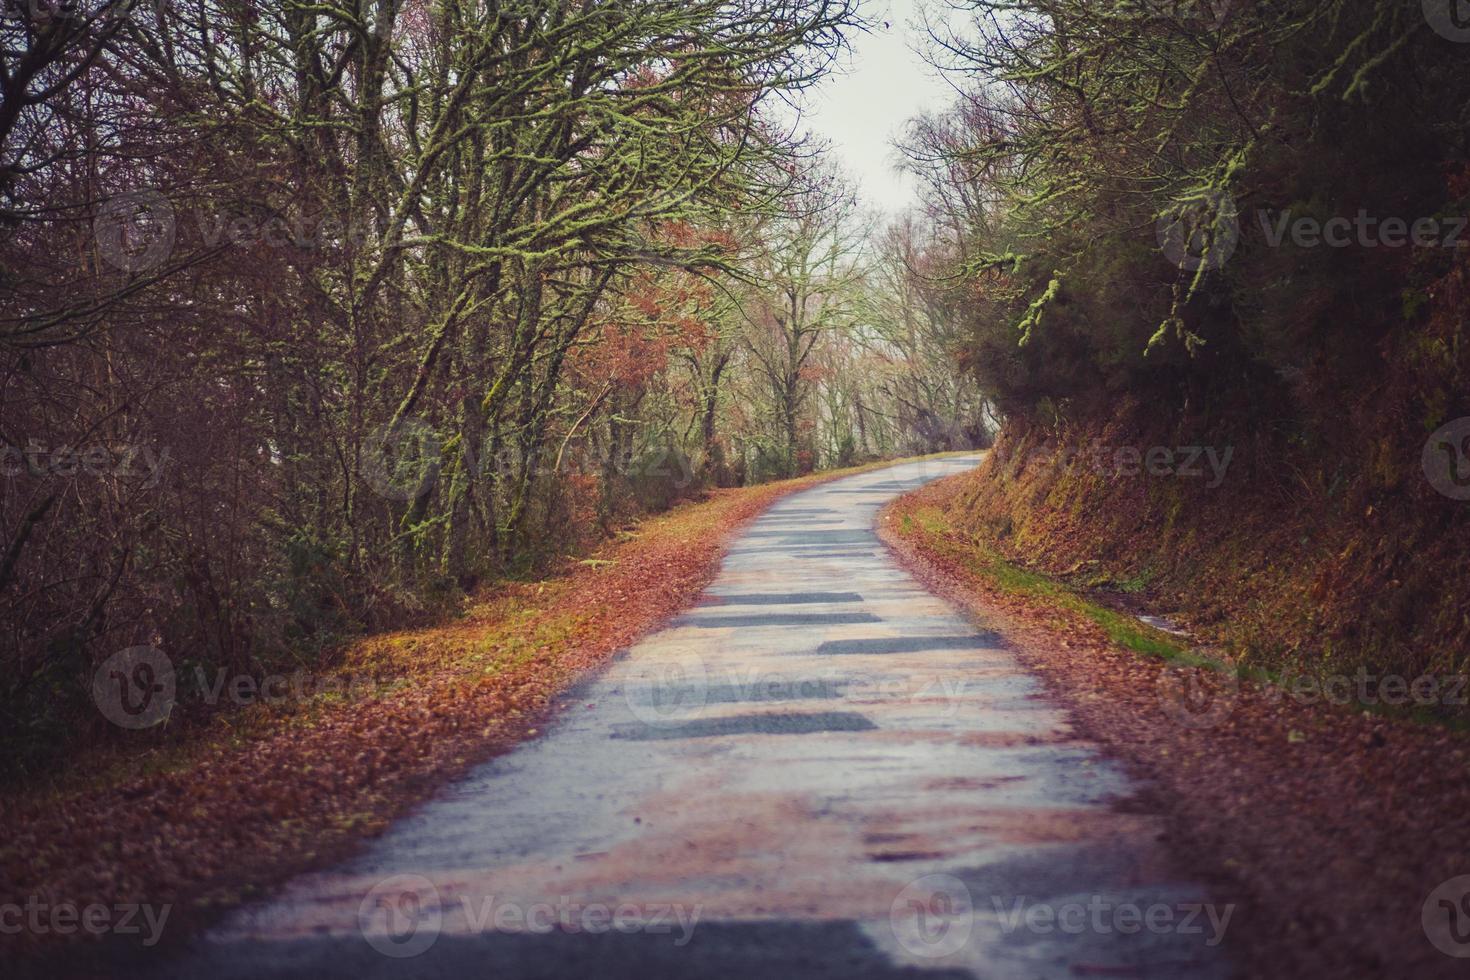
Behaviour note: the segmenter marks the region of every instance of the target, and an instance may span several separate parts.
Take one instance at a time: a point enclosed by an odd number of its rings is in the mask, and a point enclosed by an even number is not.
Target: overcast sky
[[[915,0],[868,0],[862,12],[875,23],[873,32],[851,34],[851,54],[843,60],[840,70],[807,94],[802,122],[817,135],[830,141],[833,152],[846,171],[858,181],[867,205],[896,212],[915,202],[913,179],[895,172],[896,155],[891,142],[901,134],[908,119],[924,110],[939,110],[952,99],[952,89],[914,50],[924,40]]]

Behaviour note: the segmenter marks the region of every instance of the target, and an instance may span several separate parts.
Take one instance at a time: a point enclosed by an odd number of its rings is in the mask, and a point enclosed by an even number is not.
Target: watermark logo
[[[231,674],[222,668],[215,670],[211,679],[203,666],[195,666],[193,670],[194,688],[203,703],[212,707],[227,702],[239,707],[261,704],[276,704],[290,701],[303,702],[324,696],[356,701],[374,696],[389,685],[370,674],[334,674],[314,675],[300,669],[289,675],[275,673],[259,677],[245,673]]]
[[[185,701],[197,700],[208,707],[267,705],[331,698],[353,702],[374,697],[392,684],[366,673],[316,675],[300,669],[290,674],[273,673],[262,675],[230,672],[223,668],[209,672],[202,664],[176,671],[171,659],[160,650],[146,645],[123,650],[109,658],[95,671],[92,697],[105,717],[124,728],[144,729],[166,721],[178,700],[181,679]]]
[[[103,261],[121,271],[132,273],[146,272],[160,265],[171,254],[175,241],[176,228],[173,208],[167,198],[154,189],[144,189],[114,196],[103,203],[92,225],[98,251]]]
[[[1187,728],[1204,730],[1215,727],[1227,719],[1233,712],[1239,695],[1239,681],[1235,669],[1229,663],[1221,670],[1198,667],[1170,667],[1161,672],[1156,683],[1156,691],[1160,707],[1168,717]]]
[[[371,433],[363,448],[359,471],[365,482],[378,494],[388,500],[405,501],[417,499],[431,489],[443,464],[444,441],[436,429],[421,419],[410,417],[395,423],[387,423]]]
[[[1444,496],[1457,501],[1470,500],[1470,416],[1453,420],[1430,436],[1423,449],[1422,464],[1426,477],[1435,490]]]
[[[375,240],[377,232],[373,225],[366,222],[344,221],[329,213],[310,216],[298,213],[273,213],[255,214],[244,212],[200,212],[195,219],[200,239],[210,248],[219,248],[227,244],[234,247],[292,248],[302,250],[313,250],[344,247],[365,247]]]
[[[703,910],[702,904],[690,907],[677,903],[622,903],[582,902],[563,895],[556,902],[542,901],[530,902],[501,900],[492,895],[476,896],[462,895],[460,899],[464,922],[473,933],[546,934],[558,931],[564,934],[584,933],[594,935],[610,933],[672,936],[672,946],[679,948],[690,944]]]
[[[1108,479],[1133,479],[1143,476],[1201,481],[1206,489],[1216,489],[1225,483],[1234,458],[1234,446],[1108,446],[1098,441],[1085,446],[1057,449],[1047,446],[1036,446],[1023,453],[996,449],[997,458],[1014,478],[1033,469],[1082,467]]]
[[[631,713],[646,725],[657,726],[685,720],[687,713],[713,703],[759,704],[794,701],[819,701],[846,697],[859,700],[880,699],[895,703],[927,704],[940,718],[956,715],[970,687],[969,678],[941,673],[932,674],[903,672],[879,674],[852,671],[800,672],[746,669],[728,666],[711,668],[699,659],[651,662],[637,669],[622,689]]]
[[[1455,43],[1470,43],[1470,0],[1421,0],[1424,16],[1430,27],[1441,36]]]
[[[970,891],[963,881],[951,875],[939,873],[923,876],[907,885],[893,901],[890,911],[890,924],[895,938],[912,955],[928,958],[950,957],[965,947],[969,940],[974,926],[974,910]]]
[[[1464,217],[1421,217],[1413,220],[1399,216],[1375,217],[1365,208],[1360,208],[1352,218],[1340,215],[1322,220],[1312,216],[1294,216],[1289,209],[1274,214],[1266,209],[1258,210],[1256,217],[1268,247],[1282,248],[1288,239],[1295,248],[1308,249],[1323,247],[1343,249],[1355,246],[1362,249],[1439,248],[1466,248],[1464,233],[1470,220]]]
[[[24,903],[0,903],[0,935],[15,935],[25,932],[35,935],[72,935],[81,933],[95,937],[107,935],[141,936],[141,946],[152,947],[159,943],[173,904],[121,903],[110,905],[95,903],[81,905],[68,901],[52,903],[32,894]]]
[[[92,685],[93,700],[105,718],[122,728],[140,730],[155,726],[167,720],[175,703],[176,691],[176,677],[172,662],[166,654],[152,646],[135,646],[117,652],[102,663],[94,674]]]
[[[1421,923],[1427,937],[1436,949],[1448,956],[1456,958],[1470,958],[1470,875],[1461,875],[1442,883],[1430,893],[1421,910]]]
[[[164,446],[160,452],[150,445],[127,445],[112,447],[101,445],[74,447],[63,445],[51,449],[44,443],[32,440],[24,447],[0,442],[0,476],[15,478],[25,474],[40,478],[55,477],[65,479],[88,477],[144,478],[143,487],[152,489],[158,485],[165,470],[171,461],[171,447]]]
[[[397,959],[411,958],[426,952],[438,940],[443,924],[443,912],[438,891],[430,880],[420,875],[404,874],[390,877],[378,882],[364,897],[359,907],[358,918],[359,931],[369,945],[383,955]]]
[[[1378,675],[1370,673],[1366,667],[1359,667],[1355,675],[1339,674],[1318,675],[1288,672],[1263,692],[1268,699],[1278,700],[1286,696],[1305,706],[1321,703],[1342,706],[1356,705],[1396,707],[1413,706],[1421,708],[1464,707],[1467,703],[1466,690],[1470,680],[1467,676],[1422,674],[1412,678],[1397,674]]]
[[[690,711],[699,709],[705,705],[709,688],[707,670],[701,657],[692,656],[674,660],[650,659],[634,666],[631,676],[624,686],[625,698],[632,715],[646,725],[657,727],[676,723]]]
[[[1156,223],[1156,236],[1162,252],[1174,265],[1185,271],[1218,270],[1232,257],[1238,245],[1240,233],[1239,210],[1232,196],[1212,188],[1207,188],[1181,200],[1159,217]]]
[[[1213,948],[1223,941],[1236,907],[1232,904],[1218,906],[1211,903],[1191,902],[1142,904],[1131,901],[1116,901],[1107,896],[1093,894],[1087,902],[1032,903],[1024,896],[1013,898],[1009,905],[999,896],[992,896],[993,909],[1004,933],[1009,934],[1024,931],[1037,935],[1062,934],[1132,935],[1142,933],[1154,935],[1195,935],[1204,937],[1204,946]]]

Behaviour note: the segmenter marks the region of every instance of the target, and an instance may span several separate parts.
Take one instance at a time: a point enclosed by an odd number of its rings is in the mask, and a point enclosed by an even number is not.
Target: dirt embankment
[[[1216,442],[1188,436],[1142,438],[1120,420],[1138,413],[1120,413],[1119,420],[1090,429],[1013,428],[1000,442],[983,469],[961,488],[948,510],[956,526],[983,537],[1013,561],[1060,577],[1111,602],[1137,605],[1176,617],[1208,643],[1225,648],[1242,664],[1288,677],[1346,675],[1374,701],[1424,708],[1424,714],[1470,717],[1463,699],[1403,697],[1396,688],[1424,677],[1450,678],[1470,671],[1470,487],[1459,490],[1450,438],[1429,436],[1412,446],[1374,448],[1361,460],[1295,458],[1288,447]]]
[[[1378,559],[1348,552],[1331,569],[1317,566],[1335,546],[1268,512],[1231,527],[1210,526],[1229,505],[1198,506],[1199,496],[1128,482],[1102,488],[1096,474],[1047,463],[1042,453],[1009,474],[1001,451],[980,470],[932,485],[904,498],[884,512],[881,529],[890,546],[926,582],[1005,634],[1055,697],[1070,707],[1080,730],[1129,765],[1149,789],[1141,799],[1122,802],[1167,814],[1171,850],[1192,873],[1213,885],[1218,899],[1241,905],[1227,941],[1241,961],[1243,977],[1463,977],[1470,944],[1459,941],[1449,907],[1470,910],[1470,741],[1462,732],[1413,720],[1402,711],[1370,712],[1352,702],[1357,692],[1318,672],[1281,687],[1212,666],[1224,637],[1265,643],[1274,617],[1282,617],[1282,649],[1313,650],[1311,626],[1344,625],[1351,593],[1361,596],[1363,617],[1380,615],[1367,591],[1390,570]],[[1129,604],[1182,614],[1209,640],[1163,632],[1138,621]],[[1370,553],[1387,557],[1402,545],[1344,532]],[[1389,689],[1369,685],[1369,697],[1385,697]],[[1454,696],[1443,686],[1433,695],[1441,701]]]

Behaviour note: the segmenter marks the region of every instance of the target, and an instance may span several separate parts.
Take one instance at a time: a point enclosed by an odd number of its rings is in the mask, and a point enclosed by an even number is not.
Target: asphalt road
[[[270,902],[241,910],[151,975],[212,978],[597,977],[1211,977],[1228,975],[1228,911],[1168,870],[1156,818],[1115,803],[1136,791],[1122,772],[1075,734],[998,637],[923,589],[889,557],[871,529],[880,506],[902,492],[975,463],[969,458],[907,464],[844,479],[783,499],[739,536],[702,601],[570,694],[542,734],[442,792],[342,866],[296,879]]]

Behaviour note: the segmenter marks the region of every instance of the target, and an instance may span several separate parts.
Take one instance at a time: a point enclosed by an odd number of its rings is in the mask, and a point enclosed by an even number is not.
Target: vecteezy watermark
[[[433,426],[421,419],[410,417],[385,424],[371,433],[364,445],[358,471],[370,488],[386,499],[401,501],[416,500],[431,490],[444,463],[444,440]]]
[[[175,243],[176,227],[173,207],[164,195],[150,187],[116,195],[103,202],[93,220],[93,230],[98,254],[104,262],[120,271],[131,273],[147,272],[161,265],[171,254]]]
[[[1153,477],[1189,480],[1205,480],[1206,489],[1215,489],[1223,484],[1234,457],[1234,446],[1110,446],[1095,442],[1085,447],[1056,450],[1046,447],[1036,447],[1015,456],[1016,463],[1009,464],[1010,453],[1003,449],[995,450],[1002,465],[1015,465],[1014,475],[1037,467],[1083,467],[1095,473],[1112,478],[1134,478],[1145,475]]]
[[[37,477],[54,477],[69,478],[82,475],[92,477],[143,478],[145,488],[156,488],[170,460],[171,449],[165,446],[160,451],[149,445],[139,445],[71,447],[63,445],[52,449],[43,443],[31,441],[24,448],[6,443],[0,443],[0,476],[12,478],[25,474]]]
[[[1156,221],[1156,236],[1161,250],[1168,260],[1182,270],[1193,272],[1219,270],[1230,260],[1239,244],[1240,228],[1238,207],[1233,197],[1214,188],[1204,188],[1182,198],[1161,214]]]
[[[94,936],[113,935],[142,936],[142,946],[151,947],[158,943],[172,908],[172,904],[124,903],[107,904],[95,903],[79,905],[73,902],[47,902],[33,895],[23,903],[0,903],[0,934],[11,935],[27,932],[36,935],[73,935],[79,932]]]
[[[378,952],[393,958],[411,958],[427,952],[437,941],[451,915],[471,933],[546,934],[553,932],[599,934],[609,933],[675,936],[672,945],[684,948],[692,939],[704,906],[687,907],[679,903],[585,902],[564,895],[553,901],[506,900],[492,895],[462,895],[456,903],[444,900],[432,881],[420,875],[405,874],[383,879],[371,888],[358,906],[358,928],[365,941]]]
[[[1465,501],[1470,500],[1470,417],[1462,417],[1443,426],[1429,437],[1422,452],[1422,466],[1427,479],[1436,491],[1452,500]]]
[[[418,499],[431,489],[443,465],[443,439],[434,427],[420,419],[409,418],[385,424],[370,434],[364,446],[358,470],[369,487],[385,499],[403,501]]]
[[[1415,247],[1420,248],[1464,248],[1470,245],[1464,234],[1470,219],[1459,217],[1448,218],[1426,217],[1411,220],[1400,217],[1379,218],[1370,215],[1366,209],[1360,209],[1354,218],[1339,216],[1323,220],[1313,217],[1294,217],[1289,209],[1273,215],[1268,209],[1257,211],[1257,219],[1270,248],[1279,248],[1289,239],[1297,248],[1346,248],[1355,246],[1366,249]]]
[[[1294,672],[1284,675],[1262,693],[1266,698],[1278,700],[1287,697],[1301,704],[1329,704],[1338,706],[1395,707],[1464,707],[1470,704],[1470,677],[1459,675],[1440,676],[1425,673],[1412,678],[1396,674],[1375,674],[1361,666],[1354,675],[1334,674],[1320,675]]]
[[[102,663],[93,675],[93,700],[105,718],[126,729],[147,729],[167,720],[178,700],[180,677],[193,679],[191,696],[212,707],[226,701],[238,707],[256,704],[276,704],[291,701],[302,702],[324,696],[339,696],[351,701],[370,696],[385,686],[376,676],[362,674],[313,674],[301,669],[288,674],[272,673],[261,676],[231,672],[223,668],[210,671],[198,664],[181,675],[165,652],[150,646],[135,646],[118,652]]]
[[[642,723],[655,727],[684,721],[689,712],[713,703],[751,704],[769,702],[825,700],[843,698],[880,698],[890,702],[924,702],[937,709],[936,715],[943,717],[955,714],[970,682],[966,677],[943,673],[898,673],[882,675],[850,671],[803,673],[752,670],[726,666],[711,671],[700,656],[684,653],[676,659],[664,659],[654,656],[635,666],[623,692],[630,711]]]
[[[1156,682],[1156,693],[1160,707],[1167,716],[1184,727],[1201,730],[1216,727],[1231,716],[1239,696],[1239,679],[1233,665],[1226,664],[1220,669],[1198,666],[1174,666],[1163,669]]]
[[[1234,447],[1196,446],[1153,446],[1145,450],[1130,446],[1110,448],[1094,446],[1080,454],[1094,472],[1117,477],[1132,478],[1142,475],[1188,479],[1211,478],[1205,485],[1209,490],[1222,486],[1233,457]]]
[[[493,932],[547,934],[553,932],[600,934],[611,932],[630,934],[677,935],[671,944],[676,947],[686,946],[691,940],[703,911],[703,905],[688,907],[678,903],[582,902],[563,895],[555,901],[507,901],[491,896],[461,896],[460,903],[468,928],[475,932]]]
[[[670,659],[651,657],[636,662],[623,686],[625,700],[632,715],[643,724],[654,727],[676,724],[688,713],[704,706],[709,696],[710,684],[703,659],[696,654]]]
[[[196,690],[204,704],[214,706],[224,701],[240,707],[256,704],[277,704],[290,701],[304,701],[324,696],[339,696],[351,702],[373,695],[384,687],[383,682],[369,674],[313,674],[304,670],[298,670],[288,674],[273,673],[258,677],[252,674],[232,673],[222,668],[209,673],[203,666],[195,666],[192,670]]]
[[[1294,216],[1290,209],[1277,212],[1259,208],[1255,216],[1267,246],[1276,249],[1288,244],[1304,249],[1323,247],[1339,249],[1458,248],[1470,248],[1470,217],[1446,216],[1407,218],[1397,216],[1377,217],[1361,207],[1353,217],[1342,215],[1332,217]],[[1239,207],[1232,196],[1210,188],[1179,200],[1157,218],[1156,234],[1162,253],[1180,269],[1193,272],[1223,268],[1238,248],[1241,232]],[[1470,12],[1470,0],[1463,1]]]
[[[971,893],[963,881],[952,875],[937,873],[920,877],[903,888],[890,905],[890,927],[895,938],[904,949],[916,956],[935,959],[953,956],[968,944],[974,927],[975,915]]]
[[[162,651],[150,646],[134,646],[120,651],[107,658],[95,671],[92,684],[92,697],[99,710],[108,720],[125,729],[139,730],[155,726],[167,720],[175,704],[177,684],[173,663]]]
[[[1456,43],[1470,43],[1470,3],[1465,0],[1420,0],[1425,18],[1430,27],[1441,36]]]
[[[226,242],[237,247],[260,245],[272,248],[293,248],[303,250],[311,250],[352,245],[360,247],[372,242],[375,236],[374,229],[369,224],[344,222],[329,216],[312,219],[299,215],[208,214],[199,216],[197,224],[202,242],[213,249]]]
[[[358,912],[359,931],[368,944],[379,953],[392,958],[410,958],[426,952],[437,941],[443,926],[443,911],[438,891],[430,880],[420,875],[404,874],[390,877],[377,882],[362,899]]]
[[[528,464],[515,446],[506,446],[497,453],[484,453],[482,447],[460,440],[454,451],[460,465],[484,478],[493,475],[506,480],[519,480],[523,469],[529,464],[533,478],[582,474],[603,474],[611,472],[629,479],[658,479],[679,491],[692,485],[696,477],[690,460],[680,449],[666,446],[612,455],[600,455],[580,447],[552,458],[537,459]],[[438,427],[423,418],[410,416],[378,426],[363,442],[357,471],[369,488],[385,499],[401,501],[416,500],[433,490],[451,455],[446,451],[449,441]]]
[[[177,242],[180,223],[187,220],[187,214],[179,215],[170,199],[154,188],[142,188],[109,197],[101,203],[93,220],[93,231],[98,253],[104,263],[122,272],[143,273],[159,267],[172,253]],[[376,232],[370,224],[341,220],[329,215],[310,217],[297,214],[253,214],[198,211],[192,220],[200,242],[210,249],[259,246],[311,250],[358,246],[373,242]]]
[[[1039,935],[1061,934],[1132,935],[1143,933],[1154,935],[1203,935],[1205,947],[1215,947],[1223,941],[1236,907],[1232,904],[1218,905],[1201,902],[1155,902],[1144,904],[1133,901],[1120,901],[1103,895],[1093,895],[1085,902],[1028,902],[1026,897],[992,897],[993,909],[1005,934],[1023,931]]]
[[[1463,708],[1470,704],[1470,676],[1422,674],[1411,678],[1397,674],[1377,674],[1362,666],[1354,673],[1310,673],[1293,670],[1260,687],[1259,696],[1263,702],[1275,704],[1287,699],[1306,706],[1417,708],[1432,709]],[[1196,667],[1171,667],[1161,673],[1156,686],[1160,706],[1171,719],[1189,728],[1208,729],[1218,725],[1231,716],[1239,698],[1239,675],[1233,664],[1227,662],[1222,668]]]
[[[1430,942],[1442,953],[1455,958],[1470,958],[1470,875],[1461,875],[1443,882],[1432,891],[1422,906],[1421,925]]]

